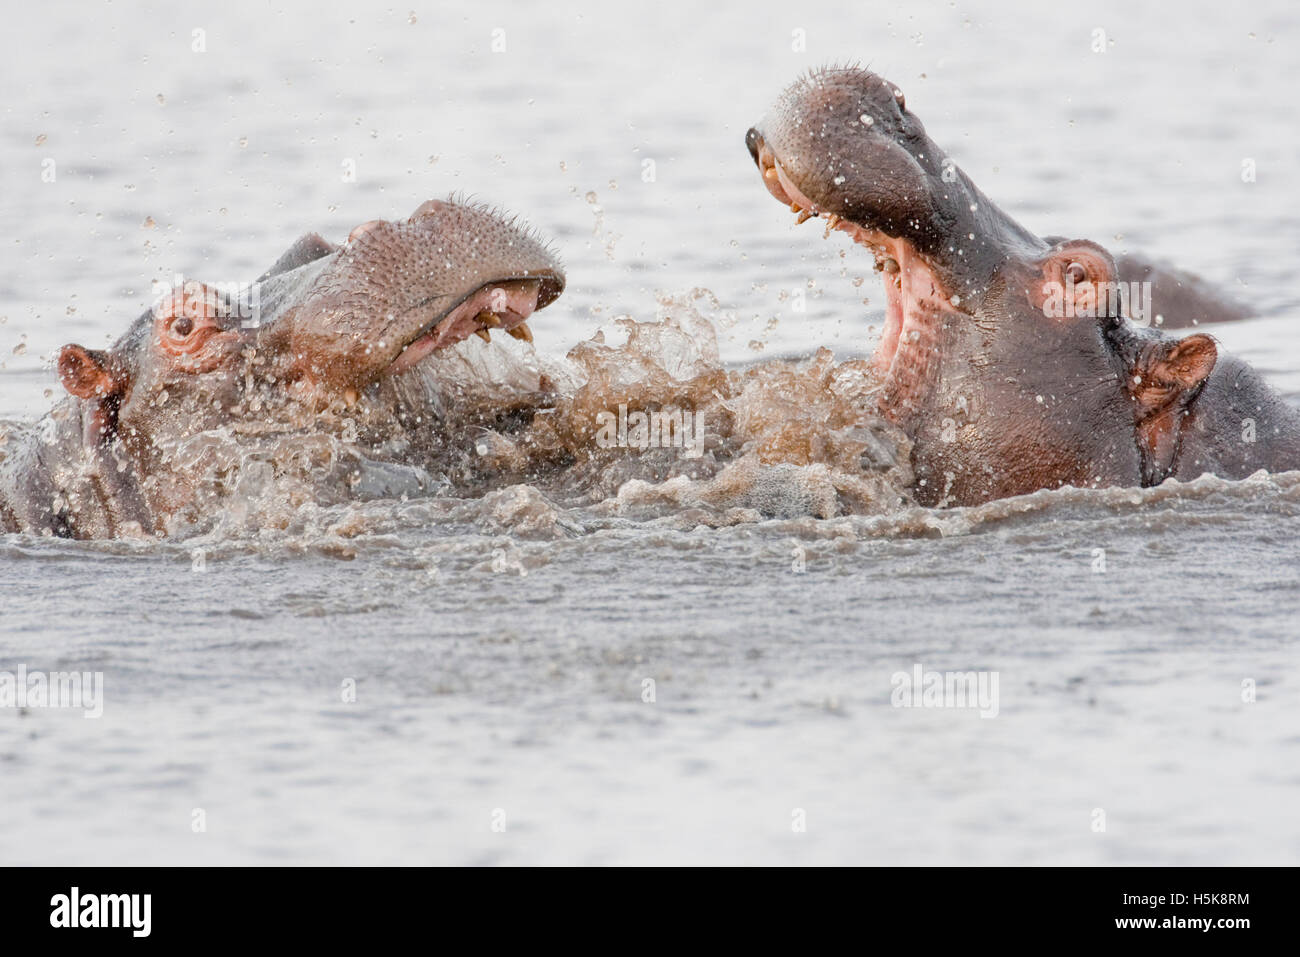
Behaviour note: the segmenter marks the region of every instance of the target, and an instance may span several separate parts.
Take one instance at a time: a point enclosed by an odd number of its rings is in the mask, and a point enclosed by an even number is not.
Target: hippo
[[[318,429],[327,420],[337,426],[351,415],[376,437],[368,448],[391,447],[394,428],[427,429],[433,410],[422,407],[421,374],[429,356],[473,335],[491,341],[492,330],[531,342],[527,318],[559,297],[565,285],[564,271],[549,244],[528,228],[487,207],[455,198],[425,202],[403,222],[371,221],[355,228],[341,246],[313,233],[298,239],[255,283],[233,287],[186,281],[145,311],[107,351],[69,344],[57,354],[57,372],[68,395],[34,426],[0,431],[0,531],[78,538],[166,535],[172,516],[182,507],[216,508],[220,503],[204,500],[179,460],[193,437],[213,433],[255,436]]]
[[[1300,415],[1242,361],[1220,353],[1214,338],[1200,331],[1180,339],[1129,317],[1122,282],[1135,278],[1151,282],[1152,308],[1172,327],[1240,317],[1249,311],[1179,271],[1132,256],[1121,267],[1102,245],[1083,239],[1042,238],[1027,230],[989,200],[928,136],[897,85],[857,67],[831,67],[812,72],[789,87],[764,119],[746,134],[747,147],[769,192],[804,221],[817,216],[871,252],[883,277],[887,302],[885,326],[871,361],[879,378],[878,410],[913,440],[914,499],[928,506],[972,505],[1050,487],[1154,486],[1170,478],[1189,480],[1208,472],[1231,479],[1300,467]]]

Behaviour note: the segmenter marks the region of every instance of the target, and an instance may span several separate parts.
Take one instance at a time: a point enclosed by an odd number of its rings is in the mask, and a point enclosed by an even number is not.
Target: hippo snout
[[[358,225],[294,307],[287,323],[292,376],[305,381],[317,392],[355,396],[378,379],[411,369],[425,356],[474,335],[490,343],[492,330],[532,342],[526,320],[559,297],[565,287],[564,269],[548,242],[531,228],[493,208],[456,198],[425,201],[404,221],[374,220]]]

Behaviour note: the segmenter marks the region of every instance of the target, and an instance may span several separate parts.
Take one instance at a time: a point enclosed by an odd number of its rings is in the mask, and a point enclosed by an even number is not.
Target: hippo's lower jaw
[[[871,361],[885,381],[878,403],[881,413],[898,423],[918,408],[933,384],[940,334],[945,314],[957,315],[961,297],[949,290],[937,272],[911,242],[823,210],[797,186],[758,132],[751,133],[751,148],[767,189],[779,202],[790,207],[800,224],[813,217],[826,221],[825,239],[833,229],[846,233],[857,244],[869,250],[875,258],[877,271],[881,273],[886,297],[885,324]]]
[[[483,286],[451,310],[429,324],[405,345],[395,360],[388,366],[387,374],[394,375],[407,371],[434,352],[476,334],[490,343],[490,330],[499,329],[515,338],[532,343],[534,337],[525,322],[537,308],[541,285],[540,280],[513,280]]]

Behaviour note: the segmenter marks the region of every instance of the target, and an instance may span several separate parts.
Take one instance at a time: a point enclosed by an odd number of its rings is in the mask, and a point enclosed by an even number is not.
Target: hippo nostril
[[[436,216],[452,208],[452,204],[442,200],[435,200],[425,201],[414,211],[409,219],[412,222],[428,217]]]
[[[352,242],[371,230],[384,224],[384,220],[371,220],[356,227],[351,231],[348,237],[348,242]]]
[[[760,165],[760,149],[762,145],[762,137],[756,128],[750,128],[747,133],[745,139],[746,145],[749,152],[756,164]]]

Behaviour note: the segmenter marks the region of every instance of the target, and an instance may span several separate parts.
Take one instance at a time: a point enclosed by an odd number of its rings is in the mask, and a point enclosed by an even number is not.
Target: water
[[[1057,491],[971,509],[764,520],[754,511],[615,499],[565,506],[520,485],[471,500],[448,496],[306,508],[259,530],[257,513],[185,541],[77,543],[7,537],[0,544],[0,669],[103,671],[104,714],[0,710],[0,859],[7,863],[679,862],[1292,863],[1300,850],[1294,807],[1300,732],[1295,636],[1300,477],[1289,475],[1142,490]],[[461,189],[520,213],[557,240],[571,279],[565,296],[532,323],[541,351],[559,354],[620,314],[652,320],[659,292],[681,305],[696,286],[712,290],[720,357],[733,365],[831,347],[842,358],[868,352],[883,300],[866,256],[789,222],[761,188],[741,138],[796,72],[829,60],[861,60],[899,84],[931,133],[993,198],[1032,228],[1164,255],[1257,303],[1261,318],[1212,332],[1294,398],[1300,394],[1300,341],[1291,271],[1299,245],[1296,14],[1283,4],[1226,14],[1208,3],[1170,17],[1121,3],[1074,9],[789,5],[749,3],[728,8],[469,5],[327,12],[315,5],[187,11],[176,5],[23,10],[0,70],[7,99],[0,134],[0,222],[11,239],[0,281],[0,418],[35,418],[53,403],[52,353],[66,341],[103,346],[151,301],[149,281],[183,273],[218,282],[252,279],[303,231],[341,238],[358,222],[407,215],[421,200]],[[890,707],[891,677],[920,663],[927,670],[997,672],[1000,713]],[[1108,52],[1089,49],[1100,26]]]

